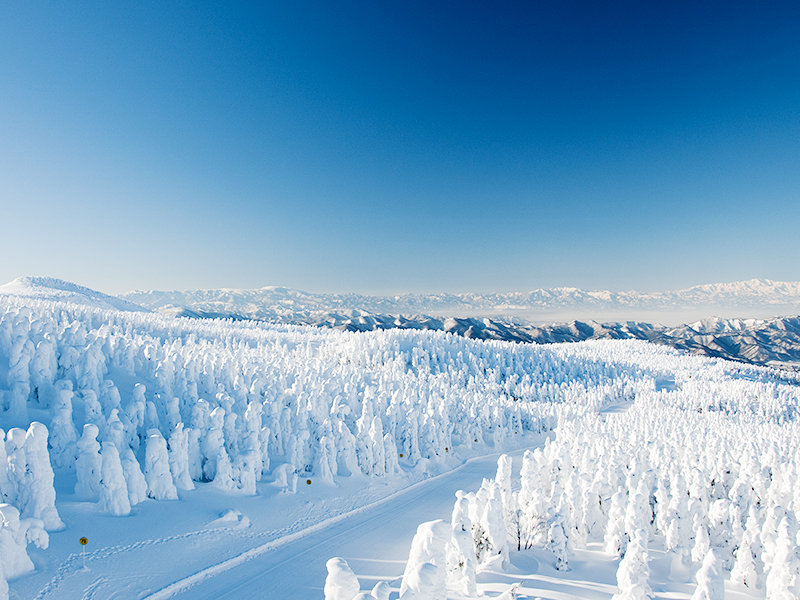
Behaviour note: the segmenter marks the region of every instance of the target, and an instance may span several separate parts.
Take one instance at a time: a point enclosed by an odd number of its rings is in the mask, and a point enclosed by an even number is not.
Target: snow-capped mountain
[[[747,281],[696,286],[684,290],[654,293],[595,291],[567,287],[535,290],[530,292],[486,294],[406,294],[394,296],[373,296],[353,294],[314,294],[283,287],[266,287],[251,290],[233,289],[203,290],[178,292],[136,291],[123,294],[122,298],[152,310],[184,308],[200,313],[237,316],[264,320],[309,318],[315,313],[359,310],[381,314],[422,314],[468,316],[512,315],[522,312],[538,311],[544,313],[569,309],[594,309],[602,312],[656,310],[684,311],[708,308],[711,315],[718,307],[773,307],[781,313],[800,312],[800,282],[779,282],[763,279],[755,279]]]
[[[187,292],[129,292],[123,298],[167,315],[212,318],[250,318],[275,322],[311,325],[351,331],[398,329],[428,329],[454,333],[464,337],[532,343],[576,342],[591,339],[643,339],[704,355],[779,367],[791,367],[800,363],[800,320],[794,317],[777,317],[769,319],[727,319],[713,318],[672,327],[631,320],[603,323],[590,319],[537,325],[515,315],[539,312],[543,315],[558,311],[562,314],[589,308],[599,314],[667,310],[671,311],[706,310],[707,316],[725,308],[774,310],[786,314],[800,314],[800,283],[755,279],[741,282],[703,285],[677,291],[657,293],[590,291],[573,288],[540,289],[529,293],[408,295],[389,297],[348,294],[312,294],[281,287],[269,287],[253,290],[222,289]],[[484,312],[485,317],[454,316]]]
[[[144,308],[124,299],[106,294],[69,282],[60,279],[47,277],[20,277],[6,284],[0,286],[0,295],[6,295],[89,306],[94,308],[127,311],[148,311]]]
[[[400,329],[443,331],[467,338],[541,344],[576,342],[595,339],[641,339],[702,355],[782,368],[800,369],[800,317],[777,317],[769,319],[725,319],[713,317],[673,327],[632,320],[603,322],[587,319],[537,325],[519,317],[463,317],[376,312],[352,306],[375,306],[396,309],[403,306],[441,310],[445,303],[459,299],[462,308],[483,306],[499,312],[503,306],[530,308],[512,294],[486,296],[460,295],[379,297],[375,296],[310,294],[281,287],[268,287],[255,290],[204,290],[193,292],[130,292],[119,299],[60,279],[26,277],[0,287],[1,294],[86,305],[97,308],[131,311],[152,310],[171,317],[250,319],[286,324],[305,325],[348,331],[365,331]],[[709,313],[724,304],[789,306],[800,297],[800,284],[753,280],[746,282],[700,286],[683,291],[661,294],[673,298],[671,306],[708,306]],[[605,298],[610,303],[612,292],[588,292],[571,288],[568,295],[563,287],[556,296],[555,290],[533,292],[528,296],[568,298]],[[425,298],[414,305],[413,298]],[[634,293],[623,295],[630,300]]]

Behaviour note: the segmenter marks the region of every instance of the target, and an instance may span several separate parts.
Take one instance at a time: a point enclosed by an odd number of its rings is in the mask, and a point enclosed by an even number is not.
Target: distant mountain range
[[[501,340],[525,343],[549,343],[572,342],[594,339],[642,339],[699,354],[800,371],[800,318],[796,316],[776,317],[768,319],[738,319],[708,318],[675,327],[630,320],[604,323],[586,319],[560,323],[537,325],[514,315],[532,311],[538,314],[591,307],[599,311],[704,310],[711,314],[722,308],[760,308],[791,315],[800,314],[800,282],[779,282],[757,279],[741,282],[698,286],[679,291],[654,293],[590,291],[573,288],[559,288],[522,293],[494,294],[443,294],[384,296],[367,296],[352,294],[313,294],[282,287],[267,287],[254,290],[219,289],[182,292],[136,291],[117,298],[57,279],[25,277],[0,287],[0,294],[5,294],[88,305],[117,310],[149,310],[176,317],[249,319],[359,331],[399,328],[427,329],[449,332],[469,338]],[[488,316],[446,316],[482,312]]]
[[[264,320],[306,318],[320,312],[360,310],[378,314],[425,314],[463,316],[479,313],[483,316],[510,315],[520,312],[548,312],[590,308],[602,312],[657,310],[679,311],[728,307],[774,307],[782,312],[789,307],[800,313],[800,282],[779,282],[761,279],[739,282],[696,286],[683,290],[657,293],[594,291],[571,288],[538,289],[530,292],[479,294],[407,294],[392,296],[375,296],[351,294],[314,294],[283,287],[267,287],[249,290],[234,289],[201,290],[184,292],[136,291],[123,294],[122,298],[151,310],[186,309],[200,313],[237,316]]]

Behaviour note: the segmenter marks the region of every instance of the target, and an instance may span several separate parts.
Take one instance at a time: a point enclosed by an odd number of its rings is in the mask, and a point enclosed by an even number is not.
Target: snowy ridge
[[[382,329],[427,329],[449,332],[469,338],[543,344],[586,341],[596,339],[638,339],[669,346],[695,354],[788,369],[800,369],[800,317],[788,317],[768,319],[723,319],[714,317],[676,327],[631,321],[622,323],[600,323],[591,320],[536,326],[519,319],[459,318],[409,317],[363,313],[355,315],[324,314],[305,322],[311,325],[351,331],[366,331]]]
[[[33,299],[55,301],[90,306],[95,308],[128,311],[146,311],[146,309],[126,300],[99,292],[61,279],[45,277],[20,277],[6,284],[0,286],[0,295],[7,295]]]
[[[576,342],[597,339],[638,339],[669,346],[695,354],[791,370],[800,369],[800,317],[784,317],[769,319],[724,319],[713,317],[689,324],[672,327],[634,321],[602,323],[591,320],[543,325],[532,325],[519,318],[504,319],[482,318],[442,318],[420,315],[412,316],[375,314],[364,311],[352,311],[340,313],[315,313],[304,319],[294,318],[288,322],[345,331],[362,332],[381,330],[403,329],[442,331],[473,339],[505,341],[542,344]],[[157,311],[163,314],[196,318],[235,318],[228,315],[213,313],[200,313],[186,309],[169,308]]]
[[[600,310],[615,311],[622,309],[653,310],[658,309],[679,310],[720,307],[778,307],[783,311],[788,307],[794,307],[794,312],[800,312],[800,282],[780,282],[763,279],[754,279],[741,282],[701,285],[682,290],[656,293],[595,291],[567,287],[535,290],[530,292],[486,294],[408,294],[393,296],[371,296],[352,294],[313,294],[282,287],[266,287],[252,290],[228,289],[178,292],[136,291],[123,294],[122,298],[152,310],[168,307],[184,308],[202,312],[233,315],[264,320],[309,318],[315,313],[361,310],[371,313],[412,315],[417,314],[446,314],[462,316],[482,311],[486,316],[534,310],[544,312],[589,307]]]

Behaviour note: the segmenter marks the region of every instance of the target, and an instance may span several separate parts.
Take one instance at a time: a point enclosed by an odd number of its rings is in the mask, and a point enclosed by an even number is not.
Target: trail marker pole
[[[88,539],[85,537],[81,537],[79,541],[82,547],[83,569],[84,570],[86,570],[86,546],[88,543]]]

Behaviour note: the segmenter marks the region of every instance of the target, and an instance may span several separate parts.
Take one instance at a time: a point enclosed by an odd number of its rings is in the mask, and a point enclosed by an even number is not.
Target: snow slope
[[[483,478],[493,476],[496,469],[497,454],[489,454],[472,460],[463,466],[439,476],[419,483],[369,507],[329,523],[307,534],[286,542],[258,556],[229,568],[225,564],[215,576],[199,581],[179,581],[174,596],[169,589],[153,595],[152,600],[170,597],[202,600],[233,599],[256,597],[265,589],[270,589],[271,597],[293,600],[321,597],[325,576],[325,562],[334,554],[344,556],[364,581],[397,580],[402,575],[408,548],[418,523],[436,518],[449,518],[454,497],[452,490],[479,486]],[[304,576],[299,578],[295,569],[286,567],[302,563]]]
[[[9,508],[0,509],[0,557],[5,575],[13,598],[130,598],[213,595],[249,569],[274,569],[298,597],[320,597],[318,587],[326,574],[304,568],[314,550],[303,541],[308,533],[334,554],[365,560],[353,562],[361,577],[393,577],[396,598],[400,557],[408,556],[409,522],[439,515],[458,487],[474,490],[495,468],[479,460],[453,473],[467,459],[540,445],[542,436],[576,432],[549,444],[560,452],[592,446],[570,423],[592,423],[621,402],[644,408],[634,413],[659,415],[656,405],[687,416],[687,424],[713,414],[772,433],[776,450],[752,435],[753,448],[789,466],[797,455],[798,379],[794,374],[687,355],[639,340],[596,340],[577,344],[537,345],[475,340],[434,331],[396,330],[361,333],[244,321],[175,319],[152,313],[114,310],[7,294],[0,296],[0,427],[7,431],[0,463],[0,494],[19,511],[20,523]],[[653,436],[654,448],[676,445],[664,427],[645,424],[634,431]],[[245,582],[238,597],[251,598],[256,585],[265,598],[286,597],[282,592]],[[573,584],[553,574],[549,598],[563,598]],[[393,527],[393,510],[409,498],[411,517]],[[693,449],[687,464],[701,455],[702,443],[688,437],[679,443]],[[623,433],[608,429],[607,442],[616,448]],[[87,536],[86,571],[77,539]],[[594,588],[598,598],[610,598],[609,586]],[[740,439],[716,436],[735,450]],[[384,549],[368,554],[378,535]],[[19,559],[15,571],[6,566],[11,555]],[[354,546],[336,542],[352,534]],[[606,563],[589,555],[590,567]],[[44,426],[50,441],[42,446]]]
[[[4,295],[41,300],[56,301],[102,309],[128,311],[145,311],[148,310],[131,302],[117,297],[104,294],[79,285],[56,278],[42,277],[20,277],[6,284],[0,286],[0,295]]]

